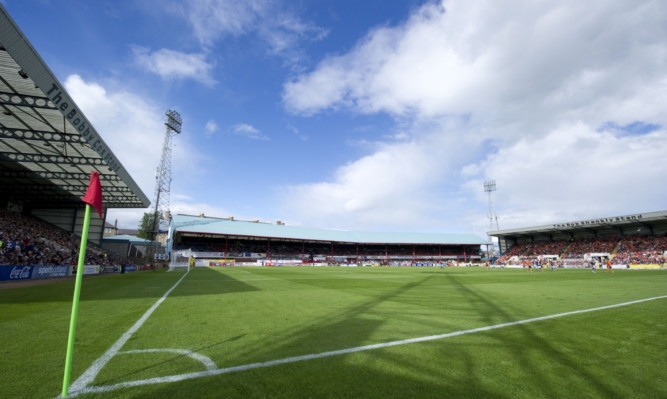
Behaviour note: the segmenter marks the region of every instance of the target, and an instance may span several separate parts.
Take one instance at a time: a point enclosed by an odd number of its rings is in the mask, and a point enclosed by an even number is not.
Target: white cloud
[[[216,122],[212,120],[210,120],[206,123],[205,128],[205,136],[210,138],[218,130],[218,126]]]
[[[502,222],[505,215],[504,228],[584,219],[592,217],[616,216],[633,213],[664,210],[667,191],[657,183],[667,175],[667,164],[650,161],[660,158],[667,150],[667,130],[662,129],[637,136],[626,135],[621,132],[601,131],[582,124],[557,128],[545,136],[537,139],[527,138],[499,151],[473,167],[497,181],[496,201],[504,210],[499,216]],[[465,186],[471,194],[481,201],[485,200],[481,191],[482,180],[472,179]]]
[[[79,75],[70,75],[65,81],[65,86],[68,92],[77,103],[103,139],[111,149],[145,195],[152,201],[155,187],[155,172],[160,160],[164,138],[164,112],[149,100],[126,90],[108,90],[100,83],[84,81]],[[195,174],[198,169],[194,162],[202,157],[197,149],[192,147],[188,141],[179,140],[177,136],[174,140],[175,144],[172,148],[172,167],[178,167],[182,174]],[[131,228],[138,223],[146,209],[128,209],[122,210],[114,209],[109,211],[108,220],[119,219],[120,226]]]
[[[269,140],[269,138],[261,133],[259,130],[252,126],[244,123],[240,123],[233,126],[232,130],[235,134],[257,140]]]
[[[283,101],[287,109],[304,117],[330,110],[360,113],[387,113],[402,121],[401,141],[377,146],[369,155],[339,167],[329,180],[285,188],[285,206],[293,219],[306,218],[322,223],[386,226],[399,219],[406,226],[429,222],[422,215],[440,217],[459,229],[488,224],[482,181],[491,178],[498,181],[497,205],[502,227],[516,227],[580,218],[664,209],[667,188],[655,183],[667,174],[667,169],[653,161],[666,152],[667,94],[667,3],[654,2],[570,1],[552,3],[447,1],[443,4],[429,2],[417,10],[402,25],[374,28],[348,53],[325,58],[310,72],[295,76],[284,84]],[[605,125],[624,126],[636,122],[659,127],[646,134],[623,134],[598,128]]]
[[[269,52],[283,55],[289,58],[297,58],[299,43],[304,40],[319,40],[326,36],[327,31],[309,22],[303,21],[287,9],[279,2],[264,0],[241,1],[225,0],[191,0],[182,5],[182,13],[193,29],[195,35],[204,46],[212,46],[217,40],[228,35],[245,35],[254,34],[268,46]]]
[[[290,218],[308,220],[317,226],[330,226],[349,229],[386,229],[423,231],[428,226],[439,223],[435,220],[428,220],[435,215],[442,216],[451,214],[454,218],[461,217],[457,167],[466,157],[466,153],[475,141],[441,133],[462,128],[461,121],[447,120],[432,126],[413,126],[414,130],[420,131],[420,135],[410,140],[394,141],[388,143],[366,143],[372,150],[370,154],[338,168],[332,178],[325,182],[304,184],[283,188],[283,207]]]
[[[190,54],[167,49],[162,49],[152,52],[147,48],[139,46],[135,46],[133,50],[135,61],[138,65],[157,75],[166,80],[175,79],[192,79],[206,85],[213,85],[217,82],[210,76],[214,65],[207,62],[205,53],[192,53]]]
[[[598,112],[625,112],[637,98],[643,99],[647,91],[664,92],[666,75],[664,68],[667,28],[663,21],[667,5],[653,3],[593,1],[584,3],[575,1],[541,4],[451,1],[444,4],[428,3],[416,12],[401,26],[372,29],[350,53],[324,59],[312,72],[297,76],[284,85],[284,104],[292,111],[308,115],[330,108],[343,108],[362,113],[385,112],[396,115],[415,114],[421,117],[431,117],[446,114],[469,114],[498,125],[543,126],[554,117],[593,117]],[[646,114],[655,115],[653,106],[632,118],[643,120]]]
[[[424,185],[428,178],[422,172],[432,160],[423,158],[419,153],[421,162],[411,158],[420,150],[416,148],[411,151],[405,148],[387,147],[380,151],[339,168],[336,172],[336,176],[329,182],[305,184],[289,188],[287,202],[291,211],[298,212],[301,219],[309,220],[313,225],[337,227],[352,226],[359,229],[378,224],[405,224],[424,215],[425,209],[418,207],[420,199],[412,194],[416,191],[423,192]]]
[[[252,1],[244,2],[226,1],[194,0],[186,3],[183,10],[197,38],[204,44],[210,44],[223,34],[243,34],[253,27],[256,22],[258,14],[266,7],[266,3],[262,1]]]
[[[288,129],[287,130],[291,131],[294,135],[300,139],[300,140],[305,142],[309,140],[309,137],[301,132],[297,127],[293,125],[288,123],[286,127]]]
[[[139,96],[124,90],[109,92],[99,83],[84,81],[79,75],[70,75],[65,82],[66,89],[81,108],[96,129],[143,191],[149,195],[152,191],[154,183],[155,168],[159,162],[164,131],[162,113],[155,106]],[[146,165],[155,165],[147,168]]]

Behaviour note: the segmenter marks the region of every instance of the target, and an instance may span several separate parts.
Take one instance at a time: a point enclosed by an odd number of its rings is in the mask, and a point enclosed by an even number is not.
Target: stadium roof
[[[125,242],[129,243],[133,245],[142,246],[158,246],[162,245],[159,242],[137,237],[132,235],[122,234],[122,235],[103,237],[102,242]]]
[[[89,183],[90,172],[94,170],[99,173],[104,195],[103,200],[105,208],[144,208],[150,206],[150,202],[80,109],[74,102],[2,6],[0,4],[0,184],[3,188],[0,194],[0,199],[40,208],[69,207],[80,204]]]
[[[175,233],[189,233],[247,237],[255,237],[314,241],[350,243],[379,244],[430,244],[453,245],[486,245],[487,241],[473,234],[444,234],[410,233],[354,232],[322,229],[254,222],[206,217],[183,215],[175,215],[172,219],[172,224]]]
[[[494,231],[487,233],[491,236],[506,239],[517,239],[525,237],[548,236],[559,234],[579,235],[584,233],[595,234],[618,234],[620,233],[628,235],[638,231],[651,232],[667,232],[667,211],[645,213],[592,219],[515,229]]]

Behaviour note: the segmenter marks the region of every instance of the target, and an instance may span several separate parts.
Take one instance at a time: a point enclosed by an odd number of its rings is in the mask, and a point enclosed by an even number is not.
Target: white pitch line
[[[132,381],[104,386],[89,386],[77,391],[71,392],[71,397],[86,393],[93,393],[108,392],[123,388],[154,384],[174,382],[217,375],[250,370],[278,365],[353,353],[407,344],[436,340],[468,334],[492,330],[567,316],[615,308],[654,300],[667,298],[667,295],[611,305],[550,315],[512,322],[436,335],[415,338],[350,348],[287,358],[270,361],[191,373]]]
[[[352,279],[365,280],[388,279],[402,278],[415,278],[419,276],[382,276],[360,277],[347,277],[336,278],[332,277],[331,278],[311,277],[303,277],[291,278],[288,280],[284,280],[277,277],[271,278],[258,278],[236,279],[226,279],[221,281],[228,282],[242,282],[265,281],[284,281],[307,280],[348,280]]]
[[[155,353],[162,352],[175,353],[187,356],[195,360],[201,362],[205,366],[207,370],[217,370],[217,365],[208,357],[188,350],[180,349],[175,349],[166,348],[162,349],[154,349],[134,350],[130,350],[116,353],[119,355],[127,354],[148,353]]]
[[[73,383],[70,386],[70,392],[73,392],[85,389],[88,384],[92,383],[100,371],[119,351],[122,347],[131,337],[145,322],[157,308],[167,297],[181,282],[188,274],[189,269],[152,307],[148,309],[140,319],[126,332],[99,358]]]

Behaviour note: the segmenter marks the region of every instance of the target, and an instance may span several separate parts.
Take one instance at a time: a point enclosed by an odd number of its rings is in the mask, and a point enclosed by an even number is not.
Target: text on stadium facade
[[[585,221],[557,224],[553,225],[554,228],[573,227],[593,225],[597,225],[613,223],[618,223],[628,221],[637,220],[641,220],[643,216],[642,214],[625,216],[596,219]]]
[[[74,106],[73,102],[70,104],[64,90],[59,87],[56,83],[52,83],[51,87],[46,94],[50,100],[56,107],[82,135],[91,146],[104,160],[111,169],[117,173],[121,167],[118,161],[113,157],[111,152],[102,142],[100,138],[95,137],[95,135],[91,130],[90,123],[84,118],[82,113]]]

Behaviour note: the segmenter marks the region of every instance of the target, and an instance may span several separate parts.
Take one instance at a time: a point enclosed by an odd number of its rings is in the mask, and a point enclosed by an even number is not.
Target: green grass
[[[206,356],[222,368],[458,331],[653,297],[667,295],[667,272],[658,270],[617,270],[614,274],[584,270],[543,271],[417,268],[327,268],[296,267],[250,268],[194,269],[123,347],[122,351],[154,349],[186,349]],[[379,397],[604,398],[666,398],[667,298],[653,301],[419,343],[408,344],[217,375],[171,383],[154,384],[78,396],[84,398],[334,397],[339,398]],[[74,281],[66,281],[40,286],[0,290],[0,329],[3,342],[0,366],[0,392],[4,398],[53,398],[60,394]],[[184,273],[157,271],[84,279],[72,374],[72,383],[150,308]],[[200,362],[173,352],[117,354],[101,371],[93,384],[97,386],[206,370]]]

